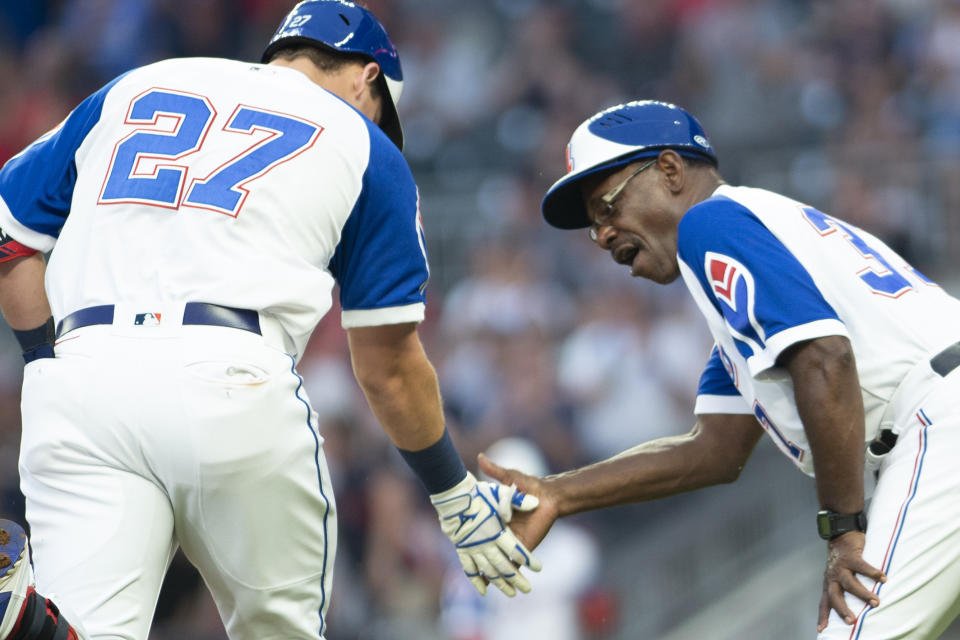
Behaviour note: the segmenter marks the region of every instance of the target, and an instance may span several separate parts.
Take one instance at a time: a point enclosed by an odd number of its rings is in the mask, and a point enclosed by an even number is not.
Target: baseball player
[[[3,231],[0,307],[25,351],[20,471],[33,554],[32,573],[20,527],[0,522],[0,614],[0,639],[146,638],[166,567],[178,546],[198,569],[213,595],[231,639],[324,637],[336,539],[336,508],[316,421],[295,366],[313,328],[331,306],[331,290],[337,282],[355,374],[383,428],[425,485],[470,580],[483,593],[489,581],[509,595],[530,589],[518,566],[540,567],[505,525],[514,509],[532,509],[537,500],[468,474],[445,429],[435,375],[415,328],[423,318],[428,269],[416,187],[402,153],[403,136],[395,106],[403,85],[399,57],[384,28],[367,9],[345,0],[306,0],[290,11],[257,64],[219,59],[170,59],[128,72],[87,98],[59,125],[0,169],[0,227]]]
[[[562,229],[587,228],[591,239],[633,275],[666,285],[681,277],[706,319],[716,343],[701,378],[695,410],[698,419],[690,434],[643,443],[604,462],[541,480],[481,460],[482,471],[540,497],[540,507],[513,528],[530,545],[539,541],[557,516],[634,501],[649,500],[736,479],[763,432],[801,471],[814,476],[821,509],[815,521],[828,549],[817,627],[820,639],[934,638],[948,626],[960,604],[960,304],[871,234],[806,204],[760,189],[727,185],[718,173],[716,155],[701,125],[683,109],[663,102],[641,101],[618,105],[590,117],[573,134],[568,147],[568,173],[550,188],[542,204],[544,218]],[[864,499],[864,467],[879,476],[869,508]]]

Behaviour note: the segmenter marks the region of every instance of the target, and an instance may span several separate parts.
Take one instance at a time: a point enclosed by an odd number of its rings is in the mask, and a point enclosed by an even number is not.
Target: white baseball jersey
[[[286,334],[287,350],[299,357],[314,326],[330,307],[334,280],[339,284],[344,327],[423,320],[425,290],[428,274],[416,186],[401,153],[379,128],[348,105],[293,69],[218,59],[180,59],[160,62],[126,73],[86,99],[58,127],[11,160],[0,170],[0,227],[20,243],[44,252],[56,246],[47,271],[47,288],[55,320],[81,308],[104,304],[141,303],[145,305],[197,301],[255,310],[278,320]]]
[[[883,583],[856,576],[880,601],[876,609],[847,592],[845,599],[856,620],[849,626],[833,610],[819,640],[884,640],[938,637],[957,615],[956,593],[960,592],[960,472],[960,373],[954,354],[960,338],[960,303],[918,272],[878,239],[863,230],[788,198],[760,189],[720,186],[711,198],[691,208],[679,224],[678,245],[681,274],[709,324],[717,344],[701,378],[696,413],[752,413],[779,447],[803,472],[814,474],[808,441],[798,414],[790,374],[776,364],[777,358],[791,343],[833,335],[847,336],[853,346],[865,410],[865,439],[871,442],[882,428],[899,434],[892,451],[870,460],[878,478],[867,511],[868,526],[862,558],[888,575]],[[933,356],[947,356],[948,364],[934,366]]]
[[[914,269],[876,237],[856,227],[796,201],[765,190],[723,185],[707,200],[690,209],[679,225],[678,251],[682,276],[708,323],[717,343],[700,381],[695,413],[752,413],[783,452],[804,472],[813,475],[813,464],[806,436],[796,408],[791,378],[786,370],[776,366],[777,357],[793,343],[838,334],[850,338],[855,355],[866,415],[866,441],[872,441],[881,427],[889,427],[888,403],[908,371],[960,337],[960,302]]]

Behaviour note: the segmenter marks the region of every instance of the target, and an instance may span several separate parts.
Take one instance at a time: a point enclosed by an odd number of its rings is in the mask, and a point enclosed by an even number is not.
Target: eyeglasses
[[[614,202],[630,181],[636,176],[656,163],[657,159],[653,158],[641,166],[615,187],[600,197],[604,205],[604,210],[596,216],[588,231],[590,239],[594,242],[598,241],[599,230],[603,227],[608,225],[615,216]]]

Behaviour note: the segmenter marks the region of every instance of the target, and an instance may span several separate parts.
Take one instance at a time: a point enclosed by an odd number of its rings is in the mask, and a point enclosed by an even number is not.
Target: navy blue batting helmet
[[[271,39],[262,56],[262,62],[268,62],[277,51],[283,48],[300,44],[318,45],[340,52],[364,55],[379,64],[388,100],[383,100],[383,110],[380,127],[402,151],[403,145],[403,135],[396,106],[402,91],[403,79],[398,54],[384,27],[369,10],[347,0],[304,0],[296,5],[285,18]]]
[[[542,202],[542,213],[547,222],[553,226],[564,229],[584,228],[591,225],[577,184],[582,178],[598,172],[623,166],[642,158],[655,156],[665,149],[673,149],[682,155],[704,158],[716,165],[716,156],[703,128],[695,118],[683,109],[670,103],[649,100],[629,102],[606,109],[586,120],[575,130],[567,146],[567,173],[549,189]]]

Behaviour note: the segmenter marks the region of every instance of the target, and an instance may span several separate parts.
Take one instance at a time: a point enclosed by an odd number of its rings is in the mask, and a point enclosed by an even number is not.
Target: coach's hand
[[[549,481],[514,470],[501,467],[481,453],[478,457],[479,468],[485,474],[504,485],[514,486],[519,490],[531,496],[537,496],[540,505],[534,510],[516,514],[511,522],[511,528],[518,538],[530,549],[535,548],[546,535],[558,516],[557,503],[551,491]]]
[[[886,582],[886,577],[882,572],[866,562],[862,557],[865,540],[865,534],[861,532],[851,531],[829,541],[827,564],[824,576],[823,591],[819,607],[818,633],[826,628],[831,608],[849,625],[854,624],[856,617],[848,607],[844,598],[844,592],[850,593],[873,607],[878,606],[879,602],[875,594],[864,586],[855,575],[859,574],[880,582]]]
[[[510,521],[514,511],[531,511],[537,507],[538,500],[511,487],[489,482],[478,482],[469,471],[465,479],[449,490],[429,496],[438,512],[442,530],[453,542],[465,573],[480,594],[486,593],[486,580],[493,583],[508,596],[513,597],[518,589],[525,593],[531,591],[530,583],[518,568],[525,566],[538,572],[542,565],[515,536],[505,523]]]

